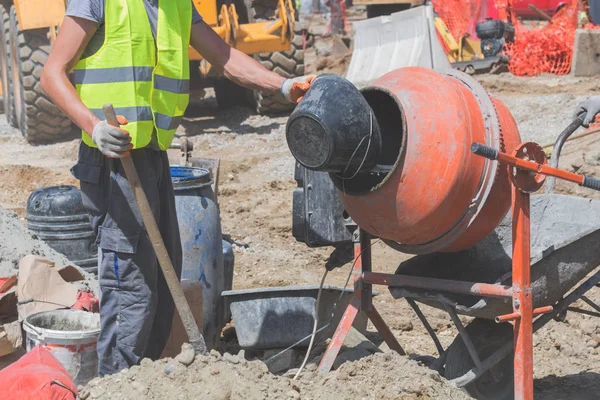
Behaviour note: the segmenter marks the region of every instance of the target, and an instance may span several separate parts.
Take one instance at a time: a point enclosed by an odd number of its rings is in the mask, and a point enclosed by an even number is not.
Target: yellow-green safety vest
[[[74,68],[73,74],[77,92],[85,105],[100,119],[105,119],[101,106],[112,102],[117,115],[125,116],[129,122],[125,128],[130,134],[134,148],[142,148],[150,143],[154,129],[156,129],[158,145],[163,150],[168,149],[189,102],[189,69],[188,48],[190,40],[192,5],[190,0],[159,0],[156,41],[153,36],[143,0],[106,0],[105,11],[105,36],[103,45],[96,53],[79,61]],[[88,135],[82,131],[82,139],[89,146],[96,147]]]

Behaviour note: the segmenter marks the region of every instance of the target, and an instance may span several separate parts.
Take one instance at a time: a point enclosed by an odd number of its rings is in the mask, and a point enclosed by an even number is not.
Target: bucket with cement
[[[96,349],[98,337],[100,332],[100,319],[99,314],[75,310],[52,310],[38,313],[28,316],[23,323],[23,327],[27,335],[26,348],[28,352],[38,344],[44,347],[54,355],[70,374],[76,385],[84,385],[93,378],[97,376],[98,360]]]

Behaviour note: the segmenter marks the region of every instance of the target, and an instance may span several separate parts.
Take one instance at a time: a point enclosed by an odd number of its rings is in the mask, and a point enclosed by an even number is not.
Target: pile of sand
[[[18,273],[18,263],[25,255],[36,255],[45,258],[54,263],[56,267],[60,268],[66,265],[74,265],[67,260],[65,256],[54,250],[44,242],[38,238],[35,234],[27,229],[25,225],[17,216],[15,212],[0,207],[0,277],[10,276]],[[97,296],[99,292],[97,280],[95,276],[80,269],[80,271],[86,280],[77,282],[81,289],[91,289]]]
[[[114,375],[92,380],[80,393],[82,399],[196,399],[200,398],[215,399],[382,399],[469,399],[465,393],[454,387],[435,372],[405,357],[392,353],[378,353],[355,362],[343,363],[338,370],[322,376],[317,371],[305,372],[296,382],[287,376],[279,376],[269,373],[266,365],[261,361],[247,361],[243,355],[220,354],[213,350],[210,356],[197,356],[191,365],[186,366],[185,357],[177,356],[180,361],[168,358],[153,362],[145,358],[141,364]]]
[[[27,255],[37,255],[45,258],[55,263],[58,268],[68,264],[67,259],[61,254],[52,249],[32,232],[27,229],[22,221],[19,220],[16,213],[12,211],[6,210],[0,207],[0,276],[5,276],[17,272],[19,260]]]

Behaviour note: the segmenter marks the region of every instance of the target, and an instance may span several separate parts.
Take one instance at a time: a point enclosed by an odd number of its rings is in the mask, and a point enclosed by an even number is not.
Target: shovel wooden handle
[[[188,336],[190,344],[193,346],[196,354],[207,354],[207,348],[203,337],[197,325],[183,291],[181,287],[158,227],[151,208],[140,181],[139,177],[134,165],[132,158],[128,156],[121,159],[122,164],[140,212],[145,227],[147,231],[160,266],[177,309]],[[105,104],[103,110],[108,124],[118,127],[120,126],[118,121],[112,104]]]

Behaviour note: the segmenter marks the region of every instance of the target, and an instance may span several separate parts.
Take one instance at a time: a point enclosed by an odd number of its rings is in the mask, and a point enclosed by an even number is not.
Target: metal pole
[[[360,310],[361,306],[362,289],[360,284],[363,268],[363,252],[366,250],[362,247],[365,242],[359,228],[357,228],[353,235],[354,249],[354,293],[352,301],[347,307],[326,351],[322,358],[318,368],[320,373],[328,373],[332,368],[346,337],[350,330]]]
[[[523,192],[513,185],[512,190],[512,198],[513,202],[512,210],[513,248],[512,266],[513,270],[513,311],[520,314],[520,318],[515,320],[514,331],[514,344],[515,348],[514,361],[514,384],[516,400],[533,400],[533,318],[530,267],[530,195]]]

